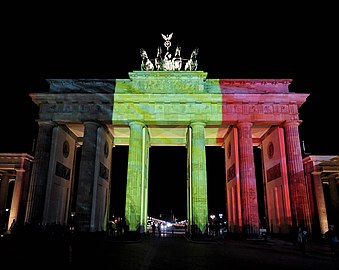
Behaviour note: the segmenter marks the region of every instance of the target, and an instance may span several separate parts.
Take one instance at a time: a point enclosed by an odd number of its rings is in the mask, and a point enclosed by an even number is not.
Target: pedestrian
[[[17,227],[17,223],[16,219],[12,219],[14,220],[12,222],[9,231],[10,229],[11,234],[15,233]]]
[[[155,236],[155,232],[156,228],[155,222],[153,222],[152,225],[152,236]]]
[[[158,225],[158,229],[159,237],[161,237],[161,222],[159,222]]]
[[[330,224],[329,229],[325,234],[325,238],[329,241],[330,245],[331,254],[334,258],[336,255],[337,250],[339,247],[339,234],[337,230],[335,225],[331,225]]]
[[[298,227],[297,236],[297,244],[302,255],[304,256],[306,252],[306,247],[308,232],[306,228],[302,223],[301,226]]]

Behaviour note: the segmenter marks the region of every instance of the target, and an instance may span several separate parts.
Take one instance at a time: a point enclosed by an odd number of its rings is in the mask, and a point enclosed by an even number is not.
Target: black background
[[[306,152],[316,155],[337,155],[339,151],[337,131],[338,124],[337,95],[338,87],[336,83],[338,59],[335,25],[334,7],[325,5],[273,5],[264,4],[233,6],[226,4],[222,6],[209,4],[181,6],[175,3],[166,3],[162,6],[130,3],[125,6],[106,5],[96,6],[83,4],[78,6],[62,5],[30,5],[4,6],[2,20],[1,46],[2,56],[2,79],[0,103],[1,138],[0,152],[24,152],[31,153],[37,130],[37,109],[30,99],[28,93],[49,91],[45,80],[51,78],[128,78],[128,72],[140,69],[140,48],[144,48],[150,56],[155,55],[157,46],[163,44],[162,34],[172,34],[172,50],[180,44],[183,57],[188,57],[194,48],[199,47],[198,62],[198,70],[208,71],[208,78],[289,78],[294,80],[290,88],[290,92],[311,93],[306,102],[300,109],[300,139],[305,142]],[[185,196],[179,187],[186,178],[185,149],[163,149],[151,148],[150,174],[152,201],[161,206],[163,201],[176,199]],[[223,207],[219,209],[223,188],[222,150],[207,148],[207,162],[209,178],[220,184],[214,184],[209,180],[209,192],[216,194],[217,202],[211,202],[211,211],[223,211]],[[113,149],[121,161],[126,157],[126,149]],[[125,170],[122,162],[118,167],[122,170],[120,178],[124,178]],[[150,206],[152,211],[163,211],[160,207]],[[164,212],[173,207],[173,203],[166,205]],[[180,199],[179,205],[185,204],[185,199]],[[168,168],[170,162],[173,166]]]

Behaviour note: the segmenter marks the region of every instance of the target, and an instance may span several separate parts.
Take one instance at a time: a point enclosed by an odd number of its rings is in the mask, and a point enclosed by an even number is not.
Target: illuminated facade
[[[14,218],[19,223],[23,224],[25,219],[25,211],[27,203],[30,179],[33,157],[27,154],[5,153],[1,153],[0,156],[0,230],[7,231]]]
[[[46,93],[31,93],[31,98],[39,107],[39,130],[26,217],[27,222],[57,223],[66,224],[69,218],[71,205],[75,205],[75,219],[81,231],[99,231],[104,229],[109,208],[111,176],[115,176],[111,169],[112,149],[118,145],[129,145],[125,217],[131,230],[136,230],[140,224],[146,227],[148,200],[148,176],[149,146],[181,146],[187,148],[187,216],[191,227],[204,233],[208,221],[207,184],[205,146],[223,147],[225,151],[227,214],[229,231],[256,235],[260,227],[253,147],[261,147],[267,224],[272,232],[288,233],[291,226],[304,222],[310,227],[311,221],[298,130],[299,122],[298,109],[306,100],[309,94],[291,93],[288,89],[291,79],[207,79],[207,73],[202,71],[134,71],[129,73],[129,79],[94,79],[80,80],[62,79],[48,80],[51,89]],[[79,162],[79,176],[75,176],[76,158]],[[76,147],[82,148],[80,157],[76,157]],[[76,189],[76,197],[72,195]]]
[[[304,166],[310,207],[314,231],[323,234],[328,230],[330,224],[334,224],[338,227],[339,221],[339,156],[327,156],[311,155],[304,158]]]

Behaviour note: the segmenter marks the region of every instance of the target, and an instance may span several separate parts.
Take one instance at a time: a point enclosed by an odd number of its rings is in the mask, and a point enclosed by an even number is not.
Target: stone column
[[[93,198],[93,189],[96,167],[100,165],[96,163],[97,139],[97,135],[100,124],[96,122],[92,121],[84,122],[84,136],[79,169],[79,178],[77,191],[76,208],[74,219],[78,230],[88,232],[92,229],[90,227],[91,221]]]
[[[144,215],[144,211],[146,211],[145,202],[145,184],[147,184],[147,180],[145,183],[145,175],[144,164],[145,160],[144,131],[145,124],[141,122],[130,122],[130,136],[129,143],[128,164],[127,181],[126,194],[125,217],[130,230],[132,231],[136,231],[139,225],[143,224]]]
[[[16,219],[17,222],[20,223],[19,219],[18,221],[19,207],[21,203],[21,195],[24,178],[24,170],[20,169],[22,170],[16,170],[16,177],[14,186],[12,199],[10,212],[9,221],[9,227],[11,223],[12,224],[13,219]]]
[[[76,196],[78,181],[78,177],[77,179],[76,175],[78,160],[78,154],[79,148],[81,152],[81,144],[77,141],[74,142],[75,146],[74,152],[73,155],[73,159],[72,174],[71,178],[72,180],[70,190],[69,210],[68,216],[68,220],[70,223],[74,223],[73,222],[74,215],[76,210]]]
[[[331,208],[331,213],[328,213],[330,219],[332,224],[338,224],[339,222],[339,214],[338,216],[339,210],[339,202],[338,189],[336,176],[338,176],[335,174],[331,174],[328,179],[329,183],[329,188]]]
[[[324,235],[327,230],[328,232],[328,224],[326,208],[325,200],[324,195],[323,186],[321,178],[321,172],[312,172],[314,191],[316,203],[318,215],[320,228],[320,233]]]
[[[188,231],[191,235],[192,231],[192,224],[193,220],[192,211],[192,129],[190,126],[187,131],[186,142],[187,140],[187,182],[186,186],[187,190],[187,199],[186,203],[187,209],[188,229]]]
[[[39,122],[39,128],[36,146],[35,151],[35,156],[32,171],[27,206],[25,221],[35,225],[42,222],[46,192],[47,181],[49,168],[51,147],[52,141],[53,130],[56,125],[54,122]]]
[[[303,164],[300,143],[299,136],[299,132],[298,128],[300,121],[286,121],[284,125],[286,144],[287,166],[289,178],[291,201],[292,226],[297,226],[301,223],[304,223],[310,229],[310,217],[309,208],[307,204],[307,192],[305,180]]]
[[[143,188],[142,197],[142,206],[143,206],[142,210],[141,221],[141,225],[143,225],[145,231],[147,228],[148,206],[148,184],[149,164],[149,137],[148,128],[145,126],[143,129],[143,151],[142,164],[143,168],[142,175],[143,179],[142,180],[142,190]]]
[[[191,154],[192,152],[191,160],[192,164],[191,169],[192,178],[191,180],[192,220],[192,224],[198,230],[192,233],[203,233],[206,231],[208,222],[208,209],[207,186],[206,156],[205,141],[205,123],[199,122],[195,122],[190,124],[192,131],[192,145]]]
[[[248,122],[241,122],[236,125],[239,131],[239,159],[241,195],[242,205],[243,227],[243,232],[248,235],[251,236],[257,235],[259,232],[259,218],[257,197],[256,182],[255,168],[251,126],[252,128],[252,123]]]
[[[2,177],[2,179],[0,183],[0,219],[5,215],[6,211],[6,205],[8,194],[9,177],[8,173],[5,172]]]

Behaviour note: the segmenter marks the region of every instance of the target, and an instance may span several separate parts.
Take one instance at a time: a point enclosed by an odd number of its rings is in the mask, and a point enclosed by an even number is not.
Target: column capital
[[[299,126],[302,121],[300,120],[287,120],[289,121],[285,121],[282,125],[283,127],[292,126]]]
[[[55,127],[59,125],[55,122],[53,121],[52,121],[38,121],[38,123],[39,127],[46,126]]]
[[[144,123],[140,121],[133,121],[129,123],[129,125],[130,127],[135,126],[139,126],[143,127],[146,126],[145,123]]]
[[[84,123],[82,124],[87,125],[96,125],[98,127],[102,126],[100,125],[102,124],[94,120],[87,120],[82,122]]]
[[[191,127],[199,125],[200,126],[206,127],[205,126],[207,125],[205,124],[207,123],[198,121],[196,122],[191,122],[190,125]]]
[[[251,122],[237,122],[236,126],[239,127],[245,127],[243,126],[248,127],[248,126],[251,127],[253,126],[253,123]]]

